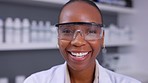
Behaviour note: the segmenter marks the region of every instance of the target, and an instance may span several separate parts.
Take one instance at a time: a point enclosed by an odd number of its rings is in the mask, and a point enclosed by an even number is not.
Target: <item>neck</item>
[[[95,62],[94,64],[84,69],[79,71],[71,69],[72,68],[68,68],[69,70],[69,72],[71,83],[93,83],[95,75]]]

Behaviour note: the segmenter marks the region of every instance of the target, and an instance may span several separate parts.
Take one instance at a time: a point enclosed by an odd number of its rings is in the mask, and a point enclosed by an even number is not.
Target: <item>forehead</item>
[[[64,7],[62,11],[61,12],[59,20],[60,23],[75,22],[89,22],[102,23],[101,18],[102,18],[100,13],[96,8],[89,4],[85,2],[79,1],[71,3]]]

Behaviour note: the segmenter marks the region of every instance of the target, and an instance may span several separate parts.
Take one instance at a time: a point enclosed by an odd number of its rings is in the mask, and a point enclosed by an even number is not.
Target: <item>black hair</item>
[[[60,13],[58,17],[59,20],[60,18],[60,16],[63,9],[69,4],[77,1],[81,1],[86,3],[96,8],[100,14],[101,16],[101,20],[103,25],[103,18],[102,13],[100,9],[98,7],[93,1],[89,0],[71,0],[69,1],[65,4],[63,5],[60,11]]]

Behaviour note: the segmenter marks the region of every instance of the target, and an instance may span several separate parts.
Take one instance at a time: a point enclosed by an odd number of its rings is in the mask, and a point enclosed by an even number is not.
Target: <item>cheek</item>
[[[66,51],[67,46],[68,48],[69,42],[68,41],[62,40],[58,40],[59,49],[64,59],[66,59],[67,52]]]
[[[95,59],[100,52],[100,48],[101,50],[102,45],[101,41],[92,41],[94,42],[90,42],[90,44],[93,50],[93,57],[94,55]]]

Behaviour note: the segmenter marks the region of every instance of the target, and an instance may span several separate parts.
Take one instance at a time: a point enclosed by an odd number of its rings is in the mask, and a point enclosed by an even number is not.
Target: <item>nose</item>
[[[71,42],[72,45],[78,47],[83,46],[87,43],[85,39],[81,33],[77,33],[74,37],[72,41]]]

